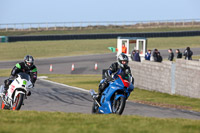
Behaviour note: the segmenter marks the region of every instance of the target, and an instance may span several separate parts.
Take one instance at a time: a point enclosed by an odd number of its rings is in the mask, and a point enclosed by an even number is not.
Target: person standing
[[[182,58],[182,54],[179,49],[176,49],[177,59],[178,59]]]
[[[145,55],[145,60],[149,60],[150,62],[151,54],[151,50],[148,50]]]
[[[134,55],[134,61],[140,62],[141,60],[140,59],[139,50],[136,50],[135,54]]]
[[[126,44],[122,44],[122,53],[126,54],[127,53],[127,49],[125,45]]]
[[[169,61],[173,61],[174,55],[174,54],[171,48],[169,49],[168,50],[169,54],[168,59]]]
[[[162,62],[162,57],[159,51],[157,50],[159,49],[154,49],[153,56],[155,62]]]
[[[136,52],[136,50],[133,50],[131,54],[131,58],[133,62],[134,60],[134,56]]]
[[[187,47],[184,52],[185,59],[188,60],[192,60],[192,57],[193,53],[190,49],[190,47]]]

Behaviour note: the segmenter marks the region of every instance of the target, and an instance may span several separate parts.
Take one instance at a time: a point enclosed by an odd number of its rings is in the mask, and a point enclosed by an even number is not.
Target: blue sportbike
[[[93,89],[90,90],[90,93],[94,101],[92,109],[92,113],[97,114],[111,114],[109,113],[117,114],[121,115],[122,114],[125,107],[126,101],[133,90],[134,89],[133,82],[133,78],[127,74],[124,74],[122,73],[116,76],[118,77],[116,78],[112,81],[109,82],[109,86],[104,90],[101,97],[100,102],[98,102],[95,98],[97,95]],[[102,80],[101,82],[103,82]]]

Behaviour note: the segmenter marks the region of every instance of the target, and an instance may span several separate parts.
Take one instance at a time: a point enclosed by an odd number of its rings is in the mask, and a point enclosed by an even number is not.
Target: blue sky
[[[83,21],[127,21],[160,20],[188,19],[200,19],[200,10],[199,6],[200,4],[200,0],[0,0],[0,23],[17,23],[40,22],[71,22],[78,21],[76,22]]]

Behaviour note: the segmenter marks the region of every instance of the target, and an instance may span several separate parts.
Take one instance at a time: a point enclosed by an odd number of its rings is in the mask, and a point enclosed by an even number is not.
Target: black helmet
[[[24,60],[25,66],[29,68],[30,69],[34,64],[34,58],[32,56],[28,55],[27,54],[24,58]]]
[[[128,66],[128,62],[129,62],[128,56],[123,53],[121,53],[118,57],[118,63],[121,68],[124,68]],[[127,62],[124,64],[121,62],[123,61]]]

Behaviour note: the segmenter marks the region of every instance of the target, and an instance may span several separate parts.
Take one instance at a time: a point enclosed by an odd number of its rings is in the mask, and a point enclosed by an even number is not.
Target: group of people
[[[183,54],[181,53],[179,49],[176,49],[177,59],[181,59],[183,55],[184,57],[185,55],[185,59],[188,60],[192,60],[192,57],[193,53],[190,48],[191,47],[187,47],[184,51]],[[174,54],[172,49],[168,49],[169,54],[168,59],[169,61],[173,61],[174,57]]]
[[[146,60],[158,62],[162,62],[163,59],[159,51],[157,50],[159,49],[154,49],[153,53],[152,54],[151,50],[148,50],[145,54],[145,58],[144,56],[145,60]],[[176,48],[176,53],[177,57],[175,58],[179,59],[183,57],[184,55],[185,57],[185,59],[188,60],[192,60],[192,57],[193,53],[190,48],[191,47],[187,47],[183,52],[183,55],[178,48],[177,50]],[[141,61],[139,53],[139,50],[133,50],[131,54],[131,59],[134,61],[140,62]],[[168,49],[168,53],[169,53],[168,59],[169,61],[173,61],[174,57],[174,54],[172,49],[170,49],[172,48]]]

